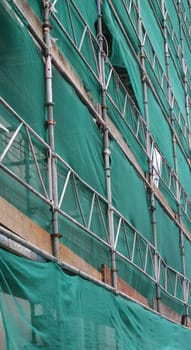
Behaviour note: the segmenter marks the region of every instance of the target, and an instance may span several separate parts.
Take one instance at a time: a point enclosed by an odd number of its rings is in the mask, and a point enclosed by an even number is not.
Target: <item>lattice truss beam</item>
[[[122,118],[135,137],[146,152],[147,132],[147,124],[129,94],[116,71],[112,65],[108,58],[106,58],[105,65],[106,65],[105,74],[106,90],[107,96],[120,118]],[[100,82],[99,69],[99,57],[98,53],[99,49],[99,43],[81,14],[73,0],[67,0],[67,6],[68,16],[71,28],[70,31],[65,28],[54,12],[52,15],[54,19],[75,48],[80,54],[90,71],[99,83]],[[168,79],[162,67],[155,51],[150,41],[147,33],[142,22],[141,26],[142,34],[141,33],[142,43],[146,57],[155,75],[155,79],[157,80],[161,90],[165,97],[168,96],[168,91],[169,84]],[[188,130],[186,120],[182,113],[172,90],[171,91],[171,105],[174,117],[185,138],[190,137],[187,132]],[[190,201],[182,185],[178,183],[175,187],[180,187],[178,193],[176,193],[175,198],[183,204],[185,214],[189,216],[190,220]],[[163,167],[166,168],[167,178],[163,176],[162,180],[169,190],[174,194],[173,183],[178,181],[177,179],[173,181],[173,168],[172,170],[163,156],[162,158],[164,163]],[[123,1],[125,9],[133,24],[137,20],[138,22],[138,11],[136,1]],[[91,50],[95,65],[90,66],[88,59],[83,51],[83,45],[87,45]],[[80,22],[81,30],[80,37],[74,24],[78,18]],[[109,94],[110,86],[115,88],[115,95]],[[154,141],[151,135],[150,138],[150,145],[153,146]],[[171,30],[171,35],[176,35]],[[162,172],[158,175],[162,176]],[[136,30],[135,25],[134,26],[134,30]]]
[[[50,207],[54,205],[51,192],[49,185],[51,181],[51,169],[50,167],[52,154],[49,145],[45,143],[17,113],[0,97],[1,111],[1,141],[0,168],[6,173],[17,181],[44,202],[48,203]],[[159,283],[161,289],[176,299],[186,303],[191,296],[191,282],[180,273],[167,265],[155,248],[139,231],[135,229],[121,213],[114,208],[112,210],[115,224],[114,241],[114,249],[117,255],[132,265],[144,274],[155,283]],[[82,229],[111,250],[113,249],[110,241],[107,215],[108,201],[97,192],[79,177],[75,172],[58,154],[53,154],[57,157],[58,175],[58,181],[60,189],[58,206],[57,210],[59,214],[69,220]],[[98,231],[95,229],[94,220],[100,223]],[[73,198],[71,206],[68,206],[68,198]],[[157,256],[158,267],[156,271],[155,260]],[[6,118],[2,117],[6,110]],[[7,118],[7,110],[9,113],[9,118]],[[89,211],[85,210],[88,205]],[[87,199],[84,204],[84,197]]]
[[[65,217],[84,230],[110,249],[114,249],[117,255],[130,263],[154,282],[159,284],[161,289],[178,300],[187,304],[191,296],[191,282],[183,275],[166,264],[154,246],[139,232],[114,207],[112,210],[115,223],[115,235],[114,247],[111,246],[107,217],[108,201],[81,179],[69,165],[57,154],[53,155],[49,145],[40,138],[1,97],[0,101],[2,108],[8,110],[10,118],[6,119],[1,115],[2,133],[0,148],[0,168],[50,206],[54,206],[51,190],[51,157],[56,157],[58,166],[58,181],[60,188],[59,198],[57,210],[61,216]],[[69,40],[87,66],[92,75],[100,85],[99,56],[99,43],[73,1],[66,0],[67,14],[71,28],[70,35],[58,17],[56,12],[52,12],[52,17]],[[111,102],[118,114],[124,121],[146,153],[147,126],[145,121],[108,58],[106,57],[105,64],[107,68],[105,77],[107,97]],[[155,166],[153,170],[181,205],[184,213],[191,219],[191,201],[176,176],[173,170],[168,164],[165,158],[161,155],[163,167]],[[141,24],[142,42],[146,58],[162,91],[167,93],[169,84],[167,77],[163,71],[158,58],[153,48],[143,24]],[[173,112],[178,124],[185,136],[187,122],[183,116],[174,95],[171,90]],[[138,15],[136,1],[123,1],[127,13],[133,24]],[[91,49],[94,64],[91,66],[82,48],[86,43]],[[73,195],[74,203],[72,208],[67,206],[67,194]],[[76,33],[74,17],[80,20],[81,32]],[[85,192],[89,206],[88,214],[84,209],[83,198]],[[152,136],[150,137],[151,152],[148,156],[152,158],[155,146]],[[97,232],[93,224],[94,218],[99,222],[101,229]],[[115,96],[109,95],[110,85],[115,86]],[[31,168],[30,176],[26,175]],[[187,74],[190,74],[187,67]]]

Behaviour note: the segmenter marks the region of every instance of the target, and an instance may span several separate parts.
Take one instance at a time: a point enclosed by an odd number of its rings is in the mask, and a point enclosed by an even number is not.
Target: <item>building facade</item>
[[[1,175],[0,190],[1,201],[0,222],[1,267],[0,338],[1,349],[128,349],[189,349],[191,317],[191,157],[190,121],[191,99],[191,45],[191,2],[186,0],[80,0],[1,0],[0,7],[0,170]]]

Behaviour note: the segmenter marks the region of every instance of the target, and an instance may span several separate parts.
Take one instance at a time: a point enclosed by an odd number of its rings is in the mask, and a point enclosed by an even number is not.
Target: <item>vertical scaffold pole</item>
[[[180,252],[182,260],[182,272],[185,278],[183,282],[184,303],[185,313],[183,316],[182,323],[186,326],[188,326],[189,314],[188,302],[187,297],[187,292],[186,271],[185,254],[184,239],[184,235],[181,229],[180,230]],[[181,17],[181,5],[180,0],[177,1],[178,11],[178,16],[180,31],[180,39],[182,55],[181,57],[182,59],[182,66],[184,73],[184,82],[185,102],[185,106],[187,118],[188,128],[188,133],[189,131],[189,124],[190,126],[189,117],[189,108],[187,102],[188,104],[187,84],[186,73],[184,67],[185,63],[184,58],[184,52],[183,35],[183,31]],[[180,199],[179,197],[178,210],[178,218],[180,225],[181,223],[181,210]],[[177,177],[178,175],[178,168],[177,170]]]
[[[170,56],[168,43],[167,36],[166,17],[167,13],[166,12],[164,1],[164,0],[161,1],[162,6],[163,22],[164,45],[165,59],[166,73],[168,80],[168,96],[169,110],[171,126],[172,137],[173,155],[175,172],[177,173],[178,168],[177,164],[176,147],[176,135],[174,127],[173,105],[173,101],[172,92],[170,81]],[[178,192],[178,187],[177,190]]]
[[[114,247],[114,225],[113,221],[112,198],[111,182],[110,159],[110,150],[109,131],[106,125],[104,127],[103,143],[104,141],[103,149],[105,169],[106,185],[107,196],[108,202],[108,221],[110,237],[111,251],[111,264],[112,284],[115,289],[117,289],[117,278],[116,259],[116,255]],[[102,87],[102,118],[106,123],[107,115],[106,91],[105,82],[105,60],[106,56],[103,47],[103,41],[102,18],[101,4],[102,4],[101,0],[97,0],[98,17],[97,28],[97,34],[99,45],[99,67],[100,79]]]
[[[162,0],[163,27],[164,40],[165,54],[165,58],[166,72],[168,80],[168,94],[169,110],[171,123],[172,139],[173,150],[174,166],[175,171],[176,175],[176,188],[177,210],[177,216],[178,222],[181,227],[181,215],[180,194],[180,187],[178,181],[178,167],[176,151],[176,141],[177,143],[174,122],[173,109],[172,92],[170,82],[170,56],[167,37],[167,32],[166,21],[167,9],[166,11],[164,0]],[[181,228],[179,228],[179,233],[180,237],[179,241],[181,258],[182,262],[182,272],[185,277],[186,275],[185,265],[184,242],[184,237],[183,232]],[[187,325],[188,315],[188,310],[186,298],[187,292],[187,287],[186,278],[183,282],[183,294],[185,310],[185,315],[183,315],[183,319],[184,325]]]
[[[51,27],[50,22],[51,8],[51,4],[50,0],[43,0],[43,30],[44,40],[46,47],[44,52],[45,60],[45,70],[46,92],[46,99],[47,117],[47,121],[49,137],[50,153],[49,155],[50,159],[49,163],[50,167],[49,171],[51,175],[50,178],[51,183],[50,184],[50,191],[52,198],[51,197],[52,203],[52,233],[51,238],[52,236],[52,243],[53,255],[57,258],[59,258],[59,238],[60,236],[58,232],[58,214],[57,210],[58,202],[57,174],[57,169],[55,153],[54,132],[55,120],[54,122],[53,105],[54,107],[52,92],[52,63],[51,40],[50,33]]]
[[[186,121],[186,131],[188,132],[188,136],[190,133],[190,119],[189,115],[190,111],[189,97],[188,93],[188,89],[187,70],[187,65],[185,59],[184,47],[184,43],[183,26],[181,18],[181,4],[180,0],[178,0],[177,3],[178,13],[178,17],[180,32],[180,40],[181,56],[182,68],[184,75],[183,82],[184,86],[185,100],[185,107],[187,120]],[[190,144],[189,142],[189,146],[190,148]],[[188,139],[189,141],[189,136]]]
[[[187,94],[186,105],[186,110],[188,121],[188,129],[189,145],[191,151],[191,141],[190,124],[190,120],[191,104],[191,100],[188,94],[188,87],[187,72],[186,75],[185,80],[185,84],[186,88],[185,89]],[[189,0],[189,4],[188,2],[190,15],[191,18],[191,0]]]
[[[188,91],[187,69],[187,66],[185,61],[184,50],[183,28],[181,17],[181,14],[180,1],[177,2],[178,10],[178,16],[180,31],[180,38],[181,56],[182,68],[184,75],[183,81],[184,85],[185,100],[186,118],[186,130],[184,130],[188,135],[189,147],[191,151],[190,136],[190,107]]]
[[[150,188],[150,207],[152,224],[153,240],[155,249],[154,262],[155,275],[156,297],[156,308],[159,313],[160,311],[160,296],[159,273],[159,261],[157,251],[157,239],[156,218],[156,214],[155,197],[153,183],[153,164],[151,150],[149,123],[148,99],[147,82],[147,76],[145,68],[145,60],[144,47],[142,35],[142,20],[141,13],[140,0],[137,1],[138,9],[138,32],[140,43],[140,54],[141,64],[143,69],[142,74],[143,93],[144,103],[144,111],[147,128],[146,133],[146,145],[148,160],[148,168]]]

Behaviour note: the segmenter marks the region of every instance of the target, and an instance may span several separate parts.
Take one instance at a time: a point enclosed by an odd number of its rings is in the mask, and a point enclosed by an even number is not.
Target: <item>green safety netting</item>
[[[175,198],[176,196],[176,185],[174,179],[172,181],[172,188],[169,189],[169,182],[171,181],[169,172],[166,167],[162,165],[162,173],[161,171],[162,180],[159,180],[159,184],[158,187],[163,195],[164,195],[166,200],[171,207],[174,211],[176,213],[178,212],[178,208],[177,203]]]
[[[46,118],[44,100],[45,102],[44,67],[41,54],[25,27],[16,15],[14,11],[3,2],[0,6],[0,29],[1,33],[0,40],[0,48],[1,52],[0,61],[0,75],[1,79],[0,90],[0,94],[40,136],[46,140],[47,135],[45,125]],[[48,230],[50,230],[51,214],[49,211],[48,206],[20,184],[5,173],[1,171],[1,176],[0,191],[1,195],[31,218],[39,223]],[[42,193],[41,186],[25,129],[23,127],[15,139],[10,149],[2,162],[10,171]],[[0,130],[0,148],[1,153],[10,140],[19,123],[8,110],[1,105],[0,110],[0,123],[9,130],[9,134]],[[47,186],[47,149],[31,135],[34,148],[44,180]]]
[[[63,13],[64,17],[68,17],[69,13],[67,8],[74,8],[73,4],[80,8],[80,11],[82,15],[87,22],[95,36],[96,34],[95,22],[97,21],[97,11],[96,0],[89,0],[89,4],[91,7],[91,12],[89,11],[87,6],[81,6],[81,1],[79,0],[73,0],[68,2],[68,6],[64,0],[60,1],[54,2],[54,0],[51,0],[53,6],[54,4],[54,11],[57,15],[59,11]],[[27,0],[27,2],[32,8],[35,13],[41,21],[42,23],[43,17],[42,15],[43,11],[43,1],[35,0]]]
[[[154,87],[155,94],[154,94],[157,101],[160,106],[164,111],[164,113],[168,114],[169,112],[168,94],[167,87],[167,80],[165,80],[163,75],[165,71],[161,71],[160,68],[158,74],[157,72],[158,68],[157,66],[155,73],[152,66],[152,64],[146,57],[145,64],[146,70],[153,87]],[[162,84],[163,82],[163,86]]]
[[[140,305],[116,295],[103,288],[81,278],[63,271],[57,264],[51,262],[47,263],[39,263],[15,256],[1,249],[0,256],[1,267],[0,274],[1,285],[0,290],[0,301],[1,321],[3,325],[0,341],[2,350],[39,349],[77,349],[126,350],[157,349],[162,350],[171,349],[175,350],[190,349],[190,343],[191,335],[190,331],[159,316],[147,310]],[[93,301],[96,295],[96,302]]]
[[[104,263],[111,269],[111,255],[110,248],[99,242],[96,238],[92,237],[89,233],[87,233],[85,229],[79,227],[75,224],[69,220],[60,215],[59,216],[59,232],[62,232],[61,242],[70,249],[81,258],[99,271],[101,272],[101,268]],[[107,237],[105,232],[101,223],[98,218],[99,211],[98,206],[93,213],[94,217],[93,222],[91,226],[92,231],[96,233],[98,237],[106,241]]]
[[[189,211],[189,215],[184,213],[186,212],[183,210],[182,211],[181,216],[182,222],[188,230],[190,233],[191,229],[190,214],[190,209]],[[187,253],[185,254],[188,254],[188,258],[189,256],[189,254]],[[188,277],[190,280],[190,275]]]
[[[61,29],[59,25],[53,17],[51,17],[51,22],[52,26],[51,35],[56,41],[58,47],[70,63],[78,77],[83,83],[86,90],[97,102],[101,102],[101,88],[100,83],[98,80],[99,73],[98,52],[98,44],[87,28],[86,22],[81,18],[72,2],[70,3],[69,8],[67,2],[60,2],[58,1],[56,5],[56,16],[61,23],[64,29]],[[92,31],[97,18],[95,6],[92,6],[92,14],[91,23]],[[90,23],[90,15],[87,16],[86,6],[84,6],[83,14],[84,14],[86,20]],[[78,55],[80,50],[82,56]],[[65,34],[64,30],[66,31],[67,35]]]
[[[72,167],[83,179],[100,193],[104,195],[105,193],[105,178],[103,156],[102,157],[103,143],[102,136],[92,116],[85,105],[80,100],[76,94],[74,89],[64,80],[58,71],[54,68],[53,73],[54,77],[53,82],[53,95],[55,104],[54,113],[56,122],[55,131],[55,146],[56,152],[72,166]]]
[[[172,60],[174,60],[175,59],[173,58],[178,56],[177,51],[178,53],[178,43],[177,38],[175,42],[175,39],[170,35],[172,34],[170,28],[170,23],[169,25],[167,21],[167,29],[168,27],[167,34],[167,41],[169,49],[169,54]],[[184,74],[182,70],[182,66],[181,57],[178,58],[180,59],[176,59],[176,64],[177,70],[178,70],[182,77],[184,77]]]
[[[27,0],[27,2],[31,7],[32,9],[38,17],[41,22],[42,22],[42,13],[43,5],[42,1],[36,0]]]
[[[175,3],[173,0],[166,0],[165,3],[166,8],[170,17],[171,21],[173,25],[173,28],[175,32],[178,39],[179,41],[180,39],[180,30],[179,21],[178,17],[177,10]]]
[[[158,22],[159,19],[157,18],[148,1],[140,1],[140,5],[141,9],[140,8],[141,13],[142,21],[150,40],[162,67],[165,72],[165,66],[164,45],[164,39],[160,28]]]
[[[184,315],[185,313],[185,309],[183,304],[179,301],[174,299],[165,293],[166,292],[161,291],[160,293],[161,301],[163,304],[168,305],[168,307],[175,311],[175,315],[178,314],[179,318],[179,320],[181,320],[179,315]]]
[[[156,212],[157,234],[157,248],[159,252],[159,253],[167,264],[168,265],[176,270],[180,272],[182,272],[182,258],[180,253],[179,238],[180,240],[179,234],[179,230],[178,226],[176,226],[172,219],[168,216],[164,209],[159,203],[160,202],[156,201]]]
[[[2,53],[0,59],[0,74],[1,78],[0,93],[7,101],[45,141],[47,137],[45,105],[44,67],[41,53],[28,31],[24,19],[16,15],[3,1],[0,6],[0,49]],[[55,132],[55,149],[89,185],[105,196],[105,176],[102,152],[103,148],[102,134],[87,108],[79,98],[73,89],[54,67],[53,72],[54,117],[56,121]],[[149,195],[143,182],[116,143],[111,140],[111,172],[113,204],[149,241],[153,243]],[[92,200],[92,191],[78,179],[76,183],[79,198],[74,194],[74,182],[71,176],[61,209],[81,225],[77,225],[68,218],[59,215],[59,229],[62,234],[61,241],[90,264],[100,270],[102,262],[110,266],[110,250],[87,233],[82,225],[88,221]],[[3,293],[3,298],[7,299],[12,311],[20,310],[22,317],[21,326],[24,321],[25,339],[16,326],[16,319],[10,319],[3,306],[3,320],[8,340],[11,328],[15,336],[11,337],[8,349],[21,349],[25,342],[37,341],[39,347],[43,342],[50,343],[50,349],[57,349],[60,332],[54,343],[52,335],[57,334],[57,326],[51,322],[56,320],[54,305],[50,308],[46,307],[47,296],[43,313],[41,304],[32,300],[39,296],[37,287],[36,296],[28,289],[25,294],[18,286],[10,290],[8,294],[16,295],[16,299]],[[114,326],[108,321],[100,325],[96,323],[96,327],[89,322],[88,305],[86,311],[87,319],[79,322],[83,326],[70,328],[70,322],[81,320],[83,312],[79,315],[68,314],[68,294],[57,299],[60,304],[66,305],[64,340],[70,338],[70,334],[76,334],[76,338],[72,340],[71,349],[86,348],[97,349],[97,338],[103,348],[118,349],[141,349],[140,345],[144,340],[140,337],[140,343],[136,343],[135,328],[131,328],[131,317],[138,305],[134,304],[127,305],[127,312],[122,311]],[[112,49],[111,62],[116,66],[125,68],[128,74],[135,98],[141,112],[143,112],[143,100],[141,76],[139,66],[118,25],[109,4],[106,0],[103,4],[103,18],[112,36]],[[48,231],[51,232],[51,214],[49,206],[13,179],[1,171],[0,194]],[[3,163],[7,168],[42,194],[42,191],[31,150],[27,145],[26,131],[22,130],[14,142]],[[177,270],[182,272],[182,265],[179,244],[179,230],[157,201],[156,210],[156,218],[158,249],[165,262]],[[149,128],[158,148],[172,167],[174,167],[171,131],[162,111],[152,92],[148,88]],[[56,23],[52,20],[53,29],[52,36],[56,38],[58,46],[74,68],[87,90],[97,101],[101,103],[101,92],[100,85]],[[108,98],[108,114],[121,133],[144,172],[148,170],[147,159],[141,146],[135,139],[127,124],[136,129],[137,125],[133,120],[130,107],[123,120]],[[135,268],[117,256],[118,274],[149,300],[150,306],[155,296],[155,289],[151,281]],[[56,6],[56,14],[73,40],[79,45],[84,28],[83,20],[79,18],[71,0],[70,5],[72,24],[66,2],[57,1]],[[164,67],[163,42],[148,1],[142,11],[144,25]],[[108,240],[108,227],[107,204],[103,200],[96,202],[93,210],[91,224],[89,228],[104,240]],[[182,152],[177,145],[177,155],[179,178],[187,193],[191,196],[190,187],[190,169]],[[98,48],[85,31],[86,35],[81,51],[96,75]],[[45,185],[48,191],[47,166],[47,148],[32,137]],[[172,89],[185,115],[184,92],[175,68],[171,60],[171,77]],[[77,5],[94,34],[97,17],[96,1],[91,0],[91,13],[87,6],[76,0]],[[39,280],[44,278],[43,273],[65,276],[59,268],[51,263],[43,265],[32,263],[38,269],[42,266],[43,272],[39,272]],[[13,131],[18,126],[18,122],[13,122],[11,115],[4,107],[0,108],[0,122]],[[169,105],[152,72],[152,69],[146,61],[146,67],[155,88],[167,112],[169,112]],[[68,168],[58,160],[58,190],[61,195]],[[175,212],[177,211],[175,199],[160,181],[159,188]],[[113,2],[131,39],[135,35],[130,22],[122,19],[122,9],[117,2]],[[108,292],[109,318],[113,308],[121,310],[121,298],[110,298]],[[183,306],[173,302],[163,293],[162,300],[181,314],[183,310]],[[184,238],[185,244],[187,277],[191,279],[189,263],[190,242]],[[174,11],[173,2],[165,2],[178,35],[177,16],[173,15]],[[27,1],[42,21],[41,5],[39,1]],[[51,335],[37,330],[40,324],[50,319],[51,313],[50,331]],[[175,128],[188,156],[189,150],[178,124],[175,120]],[[122,254],[126,254],[124,235],[120,234],[117,249]],[[0,147],[1,153],[12,135],[3,135],[0,130]],[[113,81],[107,90],[115,103],[118,97]],[[186,60],[189,61],[190,50],[183,35]],[[77,277],[73,278],[66,275],[65,280],[75,283],[85,283]],[[94,285],[87,291],[89,285],[86,281],[83,295],[89,297],[85,293],[94,293]],[[181,349],[187,345],[179,345],[177,338],[175,344],[166,345],[174,349]],[[171,326],[167,321],[160,319],[160,328]],[[31,307],[34,313],[34,326],[31,330]],[[135,254],[135,263],[141,267],[140,256]],[[154,40],[151,25],[155,30],[158,39]],[[190,230],[190,221],[184,217],[184,222]],[[156,348],[158,332],[151,348]],[[144,132],[137,137],[143,144]],[[162,173],[168,182],[168,175],[162,167]],[[147,273],[153,274],[151,261]],[[133,235],[129,234],[129,244],[133,243]],[[26,349],[35,349],[35,345],[26,345]],[[139,309],[140,314],[145,317],[145,309]],[[114,216],[115,234],[118,222]],[[56,323],[62,328],[62,320]],[[163,333],[162,339],[169,342]],[[143,343],[148,350],[150,345]],[[59,284],[67,289],[68,285]],[[136,40],[134,48],[138,48]],[[8,277],[8,285],[12,277]],[[30,300],[26,302],[18,298]],[[113,334],[107,338],[105,334]],[[80,336],[80,331],[85,337]]]
[[[95,25],[97,21],[98,15],[97,1],[95,0],[88,0],[88,6],[86,6],[86,2],[84,0],[83,2],[83,6],[81,0],[73,0],[76,5],[80,10],[81,14],[84,18],[90,27],[95,36],[96,34],[96,25]],[[91,11],[89,11],[89,6],[91,9]]]
[[[53,6],[53,10],[56,15],[57,13],[59,17],[61,12],[62,13],[61,17],[63,21],[62,23],[65,24],[65,20],[66,22],[67,20],[69,25],[69,20],[67,19],[71,10],[71,12],[77,7],[80,12],[82,16],[86,21],[94,34],[95,36],[96,34],[96,28],[95,23],[97,20],[98,13],[96,4],[96,0],[89,0],[89,4],[91,7],[91,12],[89,11],[87,6],[82,6],[82,2],[79,0],[74,0],[68,1],[68,5],[66,1],[60,1],[54,2],[54,0],[51,1],[51,2]],[[35,0],[27,0],[27,2],[32,8],[35,13],[41,21],[42,23],[43,17],[43,1]],[[72,29],[71,27],[70,30]]]
[[[152,240],[151,227],[151,215],[149,209],[149,197],[145,189],[144,183],[136,172],[133,166],[129,162],[127,158],[121,150],[117,143],[113,140],[111,143],[111,182],[113,199],[113,203],[114,207],[118,209],[130,222],[134,226],[143,233],[150,240]]]
[[[190,153],[189,142],[189,137],[187,131],[189,130],[185,130],[186,128],[186,122],[185,117],[184,115],[183,126],[180,126],[178,119],[175,119],[174,121],[174,125],[175,131],[182,146],[185,153],[188,158]]]
[[[139,41],[136,31],[137,33],[138,23],[138,10],[136,4],[132,3],[130,1],[122,2],[117,1],[119,0],[114,0],[112,1],[107,1],[110,5],[112,2],[112,5],[117,13],[117,15],[120,19],[121,23],[122,23],[125,30],[135,50],[138,51],[139,49]]]
[[[131,286],[142,296],[144,296],[146,301],[147,301],[149,306],[152,308],[154,307],[154,301],[156,298],[156,290],[155,283],[152,281],[150,279],[134,266],[125,261],[118,255],[117,254],[116,258],[118,274],[119,278],[120,278]],[[150,264],[146,270],[146,272],[150,274],[153,278],[154,274],[151,264]],[[142,265],[141,264],[139,260],[140,258],[137,253],[137,255],[135,259],[135,261],[138,266]],[[118,248],[121,253],[121,250],[118,246]]]
[[[190,18],[190,13],[189,2],[187,1],[183,1],[181,5],[183,5],[186,12],[186,15],[189,20]]]
[[[191,280],[191,270],[190,257],[191,241],[185,236],[183,241],[185,254],[185,262],[186,274],[189,280],[190,278]],[[191,300],[191,297],[189,294],[189,304]]]
[[[162,110],[157,102],[155,97],[150,89],[148,91],[148,101],[149,123],[149,127],[152,135],[160,151],[165,157],[168,161],[171,167],[174,168],[173,152],[172,143],[172,134],[168,121],[166,120]]]
[[[92,0],[91,3],[91,13],[88,11],[86,6],[82,7],[79,12],[77,5],[79,7],[78,0],[74,1],[60,1],[56,2],[52,1],[53,6],[52,12],[60,22],[60,23],[63,28],[60,27],[55,18],[51,17],[52,27],[51,34],[52,42],[56,42],[57,46],[65,57],[70,61],[70,64],[78,77],[83,83],[86,89],[93,98],[100,102],[101,96],[101,91],[100,84],[97,77],[98,75],[98,46],[95,38],[96,32],[97,11],[96,2]],[[29,4],[42,23],[43,19],[43,7],[42,2],[35,0],[34,1],[28,0]],[[25,20],[19,11],[18,14],[21,18],[23,22]],[[78,50],[80,46],[81,58]],[[88,30],[86,22],[87,22],[89,26]],[[86,68],[88,64],[90,68]],[[92,34],[89,34],[91,30]],[[84,61],[85,57],[86,64]]]
[[[150,0],[150,4],[156,13],[156,18],[158,21],[158,23],[162,24],[163,18],[162,14],[161,3],[157,2],[151,2]]]
[[[1,53],[0,58],[0,75],[1,79],[0,90],[0,94],[31,126],[41,137],[46,138],[45,121],[45,89],[44,70],[42,56],[41,52],[39,51],[32,38],[29,34],[25,25],[18,18],[13,9],[11,9],[3,3],[0,4],[0,49]]]
[[[186,114],[185,109],[185,93],[183,85],[183,83],[180,79],[181,77],[179,76],[173,61],[171,59],[170,62],[170,66],[169,64],[170,72],[170,79],[172,87],[173,92],[180,108],[184,116]]]
[[[183,39],[184,55],[184,57],[189,68],[189,62],[191,58],[191,53],[190,46],[187,39],[186,38],[184,31],[183,31],[182,35]]]
[[[146,130],[145,123],[142,127],[139,123],[138,116],[130,103],[127,104],[127,107],[124,119],[117,109],[113,105],[109,98],[107,99],[108,115],[109,117],[114,123],[123,136],[123,138],[126,142],[141,168],[146,172],[148,168],[148,161],[146,153],[146,142],[145,138]],[[114,92],[115,86],[110,87],[108,92],[110,95],[110,91],[114,93],[112,97],[117,95]],[[139,132],[137,132],[137,128],[139,128]],[[135,134],[136,136],[138,138],[135,138]]]
[[[112,53],[110,58],[111,62],[114,66],[125,68],[129,77],[132,87],[135,98],[138,104],[140,110],[142,114],[144,113],[143,104],[143,93],[141,79],[141,74],[140,70],[139,65],[131,48],[128,44],[120,28],[110,7],[106,0],[103,4],[103,19],[112,37]]]
[[[7,8],[1,5],[1,27],[3,34],[0,40],[0,46],[4,53],[1,57],[1,78],[3,83],[0,88],[2,97],[11,105],[38,134],[46,140],[45,113],[45,100],[44,69],[41,55],[27,31],[25,25],[20,22],[18,27],[18,20],[14,13],[8,13]],[[54,111],[56,123],[55,132],[55,147],[57,152],[76,170],[79,175],[102,194],[105,194],[105,179],[102,152],[102,137],[88,110],[82,102],[78,98],[74,90],[61,76],[54,68],[53,89],[55,107]],[[37,190],[41,192],[40,185],[29,145],[26,133],[24,129],[17,137],[14,142],[12,147],[5,158],[4,163],[10,170],[26,181]],[[1,194],[32,218],[40,212],[35,209],[43,206],[50,216],[50,214],[45,205],[27,190],[26,190],[19,184],[15,188],[15,180],[2,175],[1,190]],[[40,169],[47,182],[47,149],[33,137],[34,148],[37,158],[40,162]],[[19,124],[16,120],[6,109],[1,106],[1,120],[2,124],[14,131]],[[12,134],[9,136],[1,131],[1,152],[8,142]],[[11,192],[6,189],[14,187],[16,195],[12,199]],[[47,213],[46,215],[46,221],[41,220],[40,223],[47,228]],[[23,198],[23,201],[16,200],[21,194]],[[23,87],[21,94],[19,87]],[[4,31],[8,27],[9,31]],[[8,54],[12,52],[13,56]]]
[[[190,179],[191,173],[190,168],[187,160],[185,156],[178,145],[176,145],[177,158],[178,170],[178,174],[180,182],[190,199],[191,197]]]

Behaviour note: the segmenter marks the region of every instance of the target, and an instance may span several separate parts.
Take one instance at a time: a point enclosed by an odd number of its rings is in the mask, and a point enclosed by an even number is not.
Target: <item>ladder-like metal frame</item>
[[[0,103],[17,121],[17,127],[13,121],[14,128],[11,124],[6,126],[10,130],[8,135],[4,134],[3,139],[2,151],[0,157],[0,168],[40,199],[51,207],[54,206],[50,183],[52,174],[51,169],[52,150],[48,144],[40,138],[38,134],[11,108],[6,101],[0,98]],[[112,207],[113,214],[117,222],[117,228],[114,233],[114,248],[117,255],[140,271],[151,280],[155,283],[159,283],[161,289],[166,293],[175,299],[191,307],[190,301],[191,295],[191,282],[181,273],[168,266],[159,254],[154,245],[150,242],[134,227],[129,222],[119,211]],[[61,182],[62,191],[59,195],[58,201],[58,205],[56,209],[59,214],[69,220],[89,234],[111,250],[111,244],[108,223],[105,219],[105,213],[107,213],[108,201],[78,176],[75,172],[58,154],[54,153],[58,164],[58,169],[57,180]],[[73,0],[67,0],[70,22],[71,20],[72,38],[63,26],[56,14],[52,12],[52,17],[62,30],[87,66],[92,75],[101,87],[99,64],[99,43],[78,9]],[[104,64],[109,67],[106,79],[106,91],[107,97],[111,102],[120,117],[124,120],[136,139],[142,146],[145,152],[149,152],[146,146],[147,134],[147,124],[126,90],[118,75],[107,58]],[[11,170],[6,160],[9,153],[13,150],[12,155],[16,155],[15,164],[19,164],[24,159],[17,159],[17,152],[14,152],[18,135],[23,140],[26,148],[26,143],[30,153],[30,161],[33,165],[35,171],[33,175],[41,187],[35,188],[32,182],[23,177],[20,177]],[[162,165],[167,175],[167,179],[163,177],[163,172],[159,173],[160,181],[163,181],[176,200],[182,202],[182,209],[186,215],[190,218],[190,207],[191,201],[173,171],[169,166],[165,158],[161,154],[162,158]],[[143,40],[142,44],[144,48],[146,59],[149,63],[162,90],[168,89],[168,79],[162,69],[159,61],[143,25],[141,27],[143,36]],[[76,199],[76,210],[79,215],[75,216],[63,209],[68,187],[73,190],[73,194]],[[178,124],[184,135],[187,129],[187,122],[181,112],[175,98],[172,92],[172,99],[174,102],[172,108]],[[80,40],[77,42],[75,34],[75,28],[72,19],[72,12],[69,10],[71,5],[76,12],[84,26]],[[85,213],[80,200],[80,185],[89,193],[90,198],[89,215]],[[89,42],[94,60],[95,65],[92,68],[89,63],[82,53],[83,44],[87,40]],[[98,215],[98,219],[102,221],[104,235],[92,230],[92,221],[93,213]],[[129,16],[135,16],[137,6],[135,1],[123,2]],[[112,78],[116,85],[116,100],[109,93],[109,85],[112,81]],[[47,174],[41,173],[42,161],[47,163]],[[40,145],[41,155],[36,154],[36,143]],[[126,243],[121,250],[120,243],[121,236]],[[158,266],[157,277],[155,267],[156,257],[158,261],[157,266]],[[150,147],[154,145],[153,137],[150,137]]]
[[[49,163],[49,157],[51,157],[51,151],[49,146],[35,131],[10,107],[6,101],[0,98],[0,103],[12,116],[13,126],[15,123],[15,117],[18,122],[17,128],[13,130],[10,118],[8,128],[12,130],[10,138],[4,146],[0,158],[0,166],[1,170],[25,187],[37,197],[51,207],[54,203],[52,201],[51,194],[47,186],[47,179],[48,175],[44,176],[40,169],[40,162],[45,158]],[[140,271],[147,277],[156,283],[154,271],[154,256],[157,254],[159,264],[158,275],[158,279],[160,282],[160,288],[166,293],[177,300],[185,303],[186,302],[191,306],[188,301],[191,296],[191,281],[183,276],[181,273],[168,266],[152,244],[134,227],[128,221],[119,211],[112,207],[114,218],[117,223],[114,235],[114,248],[117,255]],[[75,171],[58,155],[56,154],[58,169],[60,169],[59,162],[62,166],[58,181],[62,181],[62,189],[59,195],[59,203],[57,209],[60,215],[64,217],[82,229],[110,250],[111,245],[108,226],[105,214],[107,210],[108,201],[77,175]],[[41,191],[38,190],[25,180],[20,178],[10,170],[10,165],[6,166],[6,157],[12,149],[12,158],[15,154],[15,164],[20,164],[17,154],[18,152],[16,138],[18,135],[27,142],[31,149],[31,162],[35,163],[36,173],[32,175],[41,183]],[[76,208],[80,214],[78,217],[73,216],[72,212],[67,212],[62,208],[64,203],[66,193],[69,186],[73,190],[73,194],[76,198]],[[90,197],[90,208],[88,217],[84,212],[80,199],[79,185],[83,187],[83,191],[87,191]],[[92,231],[91,226],[93,211],[97,216],[97,220],[101,221],[103,226],[104,237],[98,232]],[[34,152],[34,145],[40,144],[40,148],[43,148],[43,155],[42,152],[39,159]],[[183,290],[183,280],[186,280],[186,296],[185,293],[185,287]],[[120,241],[127,243],[121,247]]]

